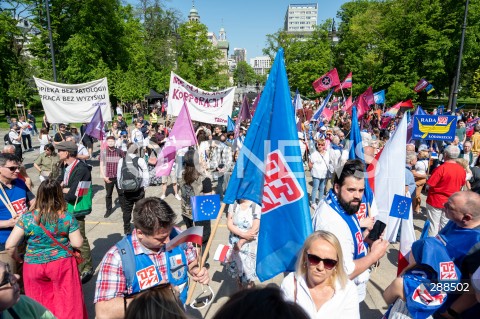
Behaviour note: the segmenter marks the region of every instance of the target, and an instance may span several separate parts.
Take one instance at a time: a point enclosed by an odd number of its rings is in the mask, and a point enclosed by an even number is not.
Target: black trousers
[[[139,200],[143,199],[145,196],[145,192],[143,187],[138,190],[139,191],[133,192],[124,192],[124,198],[123,202],[124,202],[122,209],[123,213],[124,233],[130,233],[131,229],[130,228],[130,223],[132,218],[132,214],[133,208],[136,202]]]
[[[22,133],[21,137],[22,135],[22,140],[24,149],[27,150],[32,148],[32,144],[31,135],[29,134],[23,135]],[[28,149],[27,146],[27,140],[28,142]]]
[[[15,154],[21,161],[22,159],[23,154],[21,144],[13,144],[15,148]]]
[[[112,209],[112,196],[114,188],[116,188],[118,197],[120,204],[120,205],[123,209],[124,201],[124,199],[123,190],[119,189],[118,187],[117,178],[110,178],[111,183],[105,183],[106,197],[105,195],[106,205],[106,211],[107,213],[111,213]]]

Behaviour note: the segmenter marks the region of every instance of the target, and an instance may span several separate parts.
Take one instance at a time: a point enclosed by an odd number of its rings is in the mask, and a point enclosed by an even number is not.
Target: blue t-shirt
[[[19,179],[15,179],[12,183],[12,189],[3,184],[2,185],[8,198],[17,214],[22,214],[28,211],[28,203],[36,197],[33,194],[27,187],[24,181]],[[0,220],[8,220],[12,218],[11,214],[7,207],[4,205],[3,201],[0,201]],[[0,228],[0,243],[3,244],[5,243],[13,228],[12,226],[8,228]],[[0,192],[0,196],[4,197],[2,192]]]

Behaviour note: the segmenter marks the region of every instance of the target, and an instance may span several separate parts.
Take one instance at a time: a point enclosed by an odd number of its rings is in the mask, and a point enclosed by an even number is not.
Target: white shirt
[[[348,275],[352,274],[355,270],[354,255],[354,249],[355,249],[352,235],[349,227],[342,217],[330,207],[330,205],[323,200],[315,212],[312,221],[314,231],[315,230],[324,230],[333,233],[337,238],[340,243],[342,250],[344,262],[344,267],[347,274]],[[366,282],[369,280],[370,270],[368,269],[353,279],[358,288],[359,294],[359,302],[363,301],[362,297],[364,289],[366,288]]]
[[[19,135],[16,131],[10,130],[9,135],[10,140],[12,144],[19,145],[21,144],[19,140],[18,139]]]
[[[141,187],[145,188],[149,186],[149,174],[147,165],[144,159],[143,158],[139,158],[138,161],[138,165],[140,169],[139,175],[140,173],[142,177],[142,183]],[[118,183],[118,188],[121,189],[122,178],[121,173],[122,168],[123,164],[123,159],[120,159],[118,163],[117,169]],[[135,157],[139,157],[133,154],[130,153],[126,155],[133,159]]]
[[[310,155],[310,161],[313,163],[313,167],[311,171],[312,177],[317,178],[326,178],[329,168],[329,161],[330,161],[328,152],[325,152],[322,156],[317,150]]]
[[[309,291],[307,284],[304,278],[300,276],[297,277],[297,295],[295,301],[295,283],[294,279],[295,273],[291,273],[286,276],[282,282],[281,287],[286,300],[295,302],[306,311],[310,318],[315,319],[331,318],[338,319],[359,319],[360,317],[356,285],[349,279],[343,290],[338,282],[336,282],[335,292],[332,298],[322,305],[318,311]]]
[[[428,168],[428,159],[424,159],[426,160],[419,160],[415,165],[415,170],[418,174],[425,175]]]
[[[144,138],[143,137],[143,133],[138,129],[136,128],[132,130],[131,135],[131,142],[135,143],[136,144],[141,147],[143,147],[143,142]]]
[[[18,121],[17,123],[19,127],[23,128],[22,135],[29,135],[31,130],[30,128],[30,124],[27,122]]]

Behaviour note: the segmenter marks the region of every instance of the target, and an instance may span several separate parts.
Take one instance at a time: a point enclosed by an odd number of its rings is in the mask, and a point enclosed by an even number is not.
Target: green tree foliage
[[[354,93],[358,94],[370,85],[378,89],[387,89],[391,87],[398,95],[402,83],[411,90],[420,78],[425,78],[434,84],[438,92],[448,94],[455,73],[465,1],[443,0],[421,1],[408,0],[372,1],[363,0],[344,3],[337,15],[342,21],[339,29],[340,41],[336,49],[340,53],[337,57],[337,64],[342,72],[353,72]],[[465,49],[462,66],[462,84],[466,89],[462,91],[467,93],[471,83],[473,71],[479,67],[479,58],[480,48],[478,38],[480,23],[480,1],[470,1]],[[391,92],[387,92],[387,99]],[[427,95],[421,95],[424,99]]]
[[[233,74],[234,84],[238,86],[245,86],[248,84],[254,84],[258,79],[253,69],[248,63],[244,61],[239,61],[235,69]]]
[[[180,40],[178,44],[177,59],[177,71],[180,76],[192,84],[206,90],[221,87],[228,87],[227,65],[223,65],[218,62],[221,56],[221,51],[215,47],[208,41],[207,34],[207,29],[205,25],[196,21],[181,24],[178,29]]]

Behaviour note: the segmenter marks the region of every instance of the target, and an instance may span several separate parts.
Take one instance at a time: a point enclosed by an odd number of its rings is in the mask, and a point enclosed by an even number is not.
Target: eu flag
[[[267,280],[282,272],[295,270],[297,255],[305,240],[312,231],[306,186],[305,176],[295,123],[294,109],[290,98],[288,81],[284,61],[284,52],[282,47],[277,53],[261,98],[227,188],[224,198],[224,203],[231,204],[238,199],[248,199],[262,206],[262,214],[258,239],[258,244],[256,264],[256,273],[261,281]]]
[[[220,206],[220,197],[217,193],[217,195],[210,195],[192,196],[190,199],[192,210],[192,214],[194,222],[209,220],[214,219],[217,217]]]
[[[409,214],[412,202],[412,199],[409,197],[403,196],[396,194],[395,193],[394,197],[390,211],[389,216],[395,217],[403,219],[407,219],[409,218]]]

